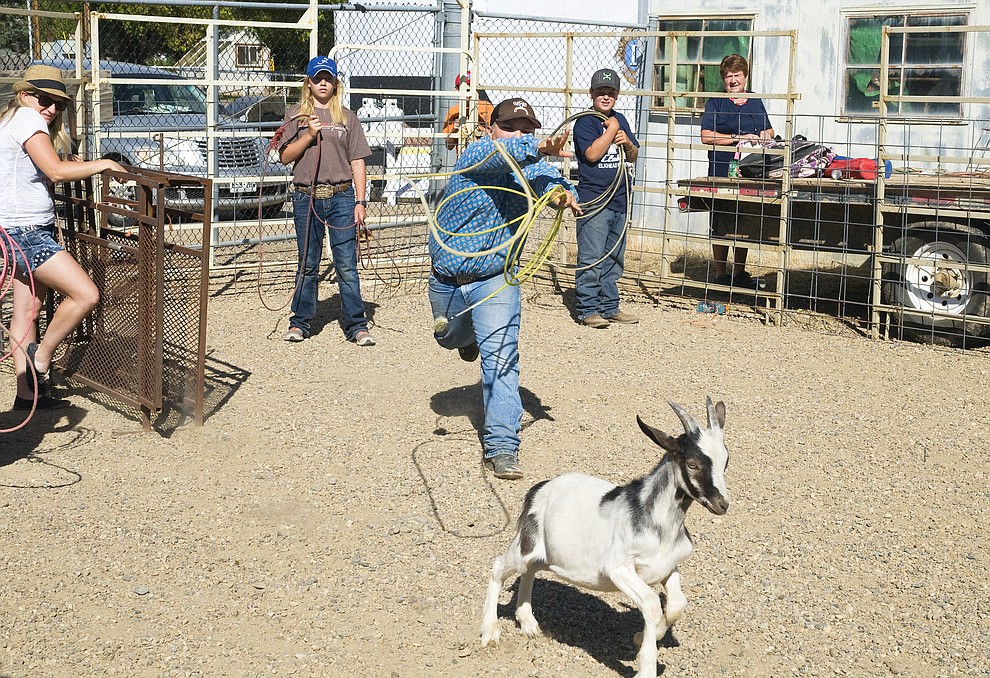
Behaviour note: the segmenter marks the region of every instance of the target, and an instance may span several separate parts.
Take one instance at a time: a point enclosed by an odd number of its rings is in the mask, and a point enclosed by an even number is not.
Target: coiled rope
[[[8,233],[0,225],[0,299],[5,298],[8,294],[12,294],[14,280],[17,274],[17,259],[25,262],[24,269],[33,298],[35,292],[35,282],[24,252]],[[28,361],[26,352],[27,334],[18,338],[13,336],[10,327],[0,322],[0,330],[8,341],[8,348],[0,357],[0,363],[13,358],[15,352],[20,351]],[[36,409],[39,395],[38,388],[39,379],[35,379],[32,406],[25,419],[17,425],[10,428],[0,428],[0,434],[14,432],[24,427],[32,419]],[[35,322],[37,316],[32,316],[31,323]]]
[[[399,175],[407,181],[417,194],[427,218],[431,235],[441,248],[456,256],[468,258],[484,257],[507,249],[503,269],[504,284],[492,293],[449,318],[438,318],[433,331],[441,332],[448,321],[471,311],[499,293],[509,285],[520,285],[534,275],[549,258],[563,221],[564,207],[559,207],[546,233],[536,246],[534,254],[525,264],[521,264],[523,248],[540,212],[548,205],[558,199],[563,188],[557,187],[538,199],[518,164],[507,152],[501,144],[496,143],[494,151],[474,165],[463,169],[446,173]],[[517,218],[480,231],[463,233],[445,230],[438,223],[436,215],[445,204],[456,197],[474,190],[502,191],[525,197],[527,201],[527,210]],[[445,197],[437,206],[436,210],[431,210],[425,195],[417,186],[415,180],[436,177],[448,177],[469,172],[490,159],[496,152],[501,154],[522,188],[522,191],[502,186],[468,186]],[[441,233],[452,239],[459,237],[474,237],[509,227],[518,222],[518,226],[512,235],[498,246],[480,251],[459,250],[449,245],[440,237]],[[625,157],[622,147],[618,145],[619,169],[608,189],[594,199],[579,205],[584,213],[583,218],[591,217],[605,209],[625,180]],[[629,200],[630,182],[626,180],[624,184],[627,195],[626,217],[620,237],[609,251],[596,261],[586,266],[563,264],[574,271],[595,267],[611,256],[625,237],[629,221]],[[556,136],[568,125],[583,116],[591,115],[605,121],[607,116],[593,110],[585,110],[566,118],[549,136]]]

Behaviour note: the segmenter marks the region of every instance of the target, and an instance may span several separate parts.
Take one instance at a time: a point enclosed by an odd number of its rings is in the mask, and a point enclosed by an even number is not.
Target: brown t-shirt
[[[315,113],[324,125],[320,134],[319,143],[313,143],[293,165],[293,183],[301,185],[326,184],[336,184],[353,178],[350,161],[368,157],[372,153],[359,120],[353,112],[344,108],[346,126],[333,124],[327,109],[315,109]],[[300,105],[296,104],[287,110],[285,120],[287,124],[281,149],[306,132],[306,120],[291,120],[299,113]],[[318,169],[319,175],[314,177]]]

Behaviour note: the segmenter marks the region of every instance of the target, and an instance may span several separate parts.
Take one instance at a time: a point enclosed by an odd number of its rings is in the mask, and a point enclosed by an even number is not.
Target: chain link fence
[[[807,309],[876,334],[885,321],[876,313],[884,275],[898,264],[875,259],[897,240],[895,232],[920,216],[954,220],[984,238],[987,217],[979,198],[964,208],[923,215],[914,209],[916,174],[930,171],[941,151],[913,136],[911,126],[899,126],[882,145],[879,119],[851,120],[838,129],[833,115],[795,113],[802,85],[794,81],[797,31],[752,31],[712,24],[707,32],[649,30],[644,26],[608,26],[474,14],[459,35],[452,16],[424,7],[363,8],[348,6],[306,14],[304,4],[268,12],[182,5],[144,5],[144,15],[113,14],[143,5],[28,0],[0,3],[1,92],[30,60],[61,61],[80,90],[74,121],[84,154],[117,152],[138,165],[213,178],[214,196],[201,196],[184,189],[168,197],[186,206],[209,203],[214,207],[210,267],[215,273],[259,268],[264,292],[288,295],[295,266],[295,237],[286,203],[289,169],[279,165],[267,147],[285,108],[298,100],[302,69],[311,53],[330,53],[339,62],[347,105],[361,117],[373,152],[368,164],[369,223],[373,236],[362,254],[364,286],[372,299],[426,278],[428,205],[436,200],[458,153],[445,147],[442,122],[449,105],[473,102],[482,90],[493,103],[519,95],[531,102],[548,133],[589,105],[588,87],[593,71],[608,66],[624,78],[618,105],[641,143],[631,207],[624,290],[652,298],[723,303],[759,312],[779,323],[785,310]],[[842,156],[892,161],[903,186],[899,206],[887,205],[877,183],[778,182],[776,186],[706,183],[708,146],[700,144],[700,121],[705,99],[722,90],[716,64],[726,50],[739,50],[754,61],[752,85],[766,102],[776,132],[786,139],[798,134],[831,146]],[[741,226],[716,238],[716,243],[749,250],[748,267],[767,284],[757,291],[714,285],[708,199],[716,196]],[[573,218],[566,217],[553,257],[542,278],[564,292],[571,288],[576,249]],[[974,157],[978,173],[986,169],[973,150],[989,146],[973,134],[986,124],[963,116],[946,127],[939,147]],[[968,258],[954,276],[976,298],[988,276]],[[888,315],[914,300],[935,329],[940,307],[907,296],[886,294]],[[195,247],[196,231],[173,222],[174,240]],[[529,238],[537,242],[549,232],[549,214]],[[943,180],[934,191],[942,201],[956,199]],[[566,176],[577,178],[574,161],[556,161]],[[458,142],[467,141],[473,128],[469,112]],[[970,49],[968,69],[977,69],[979,49]],[[942,170],[974,173],[974,163]],[[454,75],[472,77],[456,92]],[[972,46],[985,45],[985,33],[975,32]],[[982,195],[982,183],[971,181],[968,190]]]

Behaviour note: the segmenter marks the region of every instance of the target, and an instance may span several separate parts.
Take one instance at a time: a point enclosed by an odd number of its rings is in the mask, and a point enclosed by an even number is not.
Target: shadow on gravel
[[[338,292],[334,292],[330,297],[317,301],[315,316],[311,322],[310,329],[311,336],[316,336],[322,333],[330,323],[335,323],[339,326],[342,313],[340,296]],[[365,314],[370,327],[374,327],[374,318],[379,304],[365,300]]]
[[[440,417],[467,417],[481,442],[484,425],[484,412],[482,386],[480,382],[469,386],[460,386],[436,393],[431,398],[431,409]],[[521,432],[538,420],[554,421],[549,413],[551,408],[544,405],[540,397],[525,387],[519,387],[524,416],[521,425]],[[435,433],[443,436],[439,424]]]
[[[204,389],[203,416],[204,422],[223,407],[252,375],[250,371],[219,359],[208,352],[204,362]],[[193,424],[195,419],[193,403],[197,386],[194,379],[190,378],[180,385],[184,392],[165,392],[162,410],[151,413],[151,430],[165,438],[170,438],[180,427]],[[125,418],[134,424],[133,428],[121,427],[115,434],[143,432],[139,411],[108,394],[64,377],[60,377],[59,390],[65,396],[82,396]]]
[[[539,577],[534,581],[533,596],[533,610],[543,634],[558,642],[583,650],[604,666],[621,676],[633,676],[636,672],[633,667],[638,649],[633,643],[633,636],[643,630],[643,617],[639,610],[628,605],[619,611],[596,596],[559,581]],[[498,617],[514,620],[518,591],[518,580],[511,585],[512,597],[508,604],[498,606]],[[679,646],[671,628],[659,643],[661,648],[674,648]],[[503,626],[503,639],[506,633],[520,633],[518,627],[507,629]],[[661,653],[658,675],[666,673]],[[661,592],[661,601],[665,604],[665,598]]]
[[[10,466],[0,477],[0,487],[28,489],[51,489],[73,485],[81,480],[81,475],[76,471],[61,466],[53,461],[58,452],[91,441],[94,437],[94,431],[79,426],[88,411],[73,405],[62,409],[37,411],[20,430],[0,434],[0,468]],[[10,411],[0,413],[0,429],[8,429],[18,426],[27,419],[28,411]],[[16,464],[24,459],[29,465]]]

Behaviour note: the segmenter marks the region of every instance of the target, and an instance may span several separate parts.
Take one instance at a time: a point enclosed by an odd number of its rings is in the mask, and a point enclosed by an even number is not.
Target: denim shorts
[[[16,247],[13,252],[8,251],[7,256],[14,259],[17,270],[23,272],[26,260],[28,269],[33,272],[57,253],[65,249],[54,240],[55,226],[54,223],[46,225],[20,227],[14,227],[4,230]],[[9,251],[10,243],[6,238],[0,236],[0,244]]]

